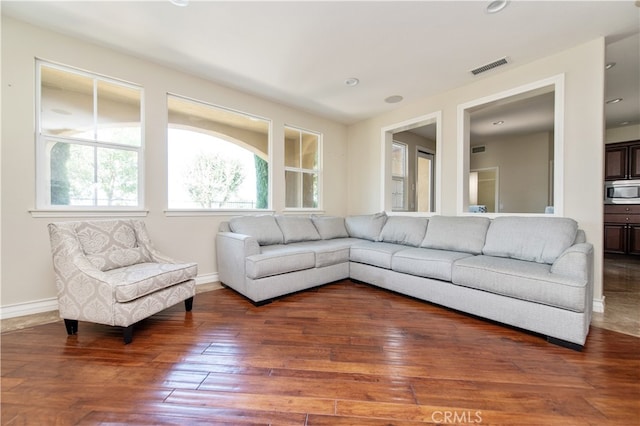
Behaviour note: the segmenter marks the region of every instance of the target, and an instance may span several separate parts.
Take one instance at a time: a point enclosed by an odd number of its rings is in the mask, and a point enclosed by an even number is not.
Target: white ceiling
[[[640,7],[633,1],[513,1],[500,13],[491,15],[484,11],[489,1],[333,1],[323,2],[301,1],[276,2],[260,1],[192,1],[186,8],[163,1],[2,2],[2,14],[166,65],[234,88],[346,123],[352,123],[415,101],[518,66],[603,36],[607,43],[607,60],[618,64],[607,73],[606,98],[622,97],[625,101],[605,107],[609,128],[623,121],[640,122],[639,76],[640,72]],[[468,70],[507,56],[509,64],[475,77]],[[388,104],[383,100],[392,95],[402,95],[402,103]],[[360,79],[359,86],[349,87],[343,82],[351,76]]]

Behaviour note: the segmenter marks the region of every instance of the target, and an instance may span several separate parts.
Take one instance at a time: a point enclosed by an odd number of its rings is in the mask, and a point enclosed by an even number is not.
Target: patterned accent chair
[[[79,320],[115,326],[124,327],[124,341],[126,345],[132,341],[133,324],[184,300],[186,311],[191,311],[195,289],[196,263],[180,263],[161,254],[154,248],[148,236],[144,223],[140,220],[98,220],[52,223],[48,225],[51,244],[60,317],[63,317],[68,335],[77,334]]]

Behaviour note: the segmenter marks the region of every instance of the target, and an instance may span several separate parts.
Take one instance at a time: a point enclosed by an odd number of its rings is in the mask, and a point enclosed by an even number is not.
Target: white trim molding
[[[560,74],[507,90],[467,102],[457,105],[457,144],[458,154],[457,215],[468,215],[468,199],[470,160],[470,111],[485,104],[516,96],[521,96],[529,92],[535,91],[549,87],[553,87],[554,97],[554,140],[553,183],[554,211],[553,215],[562,217],[564,213],[564,100],[565,94],[564,90],[565,74]],[[510,215],[533,216],[549,216],[549,213],[505,213]],[[497,211],[496,214],[473,213],[474,216],[483,215],[490,217],[495,217],[501,215]]]
[[[58,305],[57,298],[50,298],[31,302],[27,302],[4,306],[0,307],[0,319],[4,320],[5,319],[43,313],[58,310]]]
[[[605,311],[605,296],[602,296],[602,299],[594,298],[593,303],[593,312],[604,313]]]
[[[71,209],[31,209],[29,212],[33,218],[77,218],[128,217],[147,217],[149,210],[129,210],[115,209],[111,210],[107,209],[86,209],[88,210],[75,209],[69,208]]]

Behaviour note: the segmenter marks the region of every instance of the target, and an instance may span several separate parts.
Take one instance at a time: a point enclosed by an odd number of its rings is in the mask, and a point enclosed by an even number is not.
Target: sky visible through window
[[[207,208],[195,200],[189,190],[189,173],[194,168],[199,156],[219,156],[227,161],[237,160],[241,166],[243,178],[236,191],[232,193],[223,205],[214,205],[210,208],[256,208],[256,184],[255,161],[253,152],[236,144],[211,135],[183,129],[168,128],[168,194],[169,208],[178,209],[192,209]],[[222,202],[222,198],[216,201]]]

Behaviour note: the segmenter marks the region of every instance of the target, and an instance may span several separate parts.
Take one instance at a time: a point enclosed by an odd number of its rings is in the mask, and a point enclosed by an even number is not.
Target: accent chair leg
[[[73,335],[77,334],[78,328],[78,320],[76,320],[64,319],[65,326],[67,331],[68,335]]]
[[[124,344],[128,344],[131,343],[133,334],[133,325],[129,325],[123,329],[123,332]]]
[[[192,296],[184,301],[185,305],[185,309],[188,313],[189,312],[192,310],[194,297]]]

